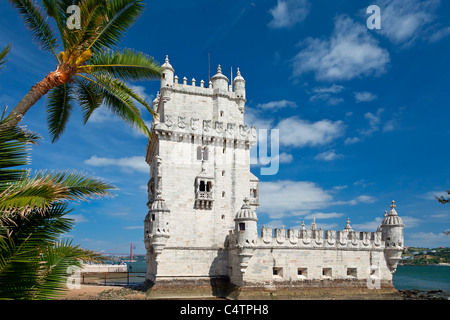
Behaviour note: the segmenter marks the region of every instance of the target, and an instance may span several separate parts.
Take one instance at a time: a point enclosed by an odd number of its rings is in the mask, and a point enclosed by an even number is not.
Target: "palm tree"
[[[49,94],[46,108],[49,131],[53,142],[57,140],[64,130],[75,102],[80,105],[85,124],[95,109],[105,106],[121,118],[150,136],[150,132],[141,117],[141,112],[136,106],[136,101],[147,109],[152,116],[156,116],[150,105],[125,82],[153,79],[161,77],[161,68],[153,58],[141,52],[137,52],[131,49],[112,50],[120,41],[126,31],[138,18],[144,10],[143,0],[41,0],[41,7],[31,0],[9,0],[23,18],[26,26],[32,33],[35,40],[43,50],[53,54],[57,62],[56,70],[48,73],[46,77],[34,85],[31,89],[13,109],[0,130],[17,125],[32,106],[44,95]],[[80,12],[80,29],[70,30],[65,23],[73,14],[67,10],[70,5],[78,5]],[[63,50],[58,53],[58,48],[62,45]],[[55,29],[59,34],[59,39],[56,35]],[[47,16],[51,18],[51,22],[47,20]]]
[[[67,172],[39,172],[32,176],[28,170],[16,168],[27,164],[27,153],[29,144],[36,144],[39,137],[33,133],[25,131],[18,126],[0,131],[0,290],[0,299],[47,299],[56,297],[66,288],[69,266],[80,266],[81,261],[91,260],[95,261],[99,259],[99,255],[91,251],[72,245],[71,241],[62,240],[61,236],[73,227],[74,221],[65,215],[72,211],[68,207],[68,201],[89,199],[108,196],[113,187],[101,181],[79,173]]]

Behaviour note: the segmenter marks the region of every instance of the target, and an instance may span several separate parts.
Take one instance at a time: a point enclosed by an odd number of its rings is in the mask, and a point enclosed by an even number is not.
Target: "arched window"
[[[205,189],[205,183],[203,180],[201,182],[200,180],[199,191],[205,191],[206,187]]]
[[[208,147],[204,147],[203,150],[203,160],[208,160],[209,156],[209,152]]]
[[[197,148],[197,160],[202,160],[202,147],[200,146],[198,147]]]

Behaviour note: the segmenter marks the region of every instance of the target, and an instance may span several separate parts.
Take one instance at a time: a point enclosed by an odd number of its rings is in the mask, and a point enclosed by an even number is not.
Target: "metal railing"
[[[126,271],[128,272],[81,272],[81,284],[92,284],[115,285],[121,285],[140,284],[144,283],[146,274],[145,272],[132,272]]]

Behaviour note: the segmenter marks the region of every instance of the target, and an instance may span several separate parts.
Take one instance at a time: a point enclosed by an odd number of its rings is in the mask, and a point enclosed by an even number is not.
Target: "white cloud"
[[[436,42],[450,35],[450,26],[448,27],[441,28],[436,31],[429,37],[429,41],[432,42]]]
[[[332,161],[344,157],[342,156],[343,155],[337,154],[335,150],[330,150],[316,155],[314,159],[316,160],[323,161]]]
[[[441,233],[425,232],[417,232],[419,233],[405,234],[405,246],[422,247],[430,248],[445,247],[450,247],[450,237],[445,235]]]
[[[318,93],[320,94],[316,94],[310,97],[310,101],[313,102],[318,102],[322,101],[326,103],[328,105],[334,106],[344,102],[344,99],[342,98],[335,97],[328,93]]]
[[[115,158],[98,157],[95,155],[84,161],[85,164],[98,167],[111,166],[116,166],[122,168],[126,170],[136,171],[148,173],[149,171],[149,167],[145,161],[145,157],[137,156],[132,157],[128,157],[113,159]]]
[[[278,127],[280,131],[280,144],[287,146],[301,147],[308,146],[318,146],[327,144],[340,137],[344,134],[345,126],[342,121],[321,120],[316,122],[311,122],[295,117],[290,117],[279,122]]]
[[[290,107],[291,108],[296,108],[297,106],[297,104],[295,102],[286,100],[280,100],[278,101],[272,101],[267,103],[259,104],[256,107],[263,110],[276,111],[282,108]]]
[[[355,92],[354,94],[356,102],[357,103],[366,102],[370,102],[375,100],[376,98],[377,100],[377,96],[370,92]]]
[[[375,132],[380,130],[379,126],[381,122],[381,115],[384,111],[384,109],[380,108],[380,110],[379,108],[375,114],[374,114],[370,112],[366,113],[364,116],[369,122],[369,128],[367,128],[363,130],[361,130],[361,134],[366,136],[370,136],[371,135]]]
[[[435,21],[437,17],[435,13],[440,5],[440,0],[381,0],[377,3],[381,9],[382,28],[378,31],[392,42],[398,44],[410,44],[416,39],[420,37],[430,38],[436,41],[445,36],[445,29],[441,29],[430,35],[426,33],[430,31],[427,27]],[[439,31],[444,33],[439,34]]]
[[[310,7],[310,3],[306,0],[278,0],[277,5],[269,11],[273,18],[269,23],[268,26],[273,29],[290,28],[299,23],[305,20],[309,13]]]
[[[138,226],[126,226],[122,229],[129,230],[135,230],[142,229],[145,227],[142,225]]]
[[[318,213],[313,213],[305,216],[304,219],[314,219],[312,218],[319,219],[327,219],[338,218],[343,216],[346,214],[340,213],[326,213],[316,212]]]
[[[280,219],[286,216],[299,215],[299,209],[304,210],[308,210],[325,208],[332,201],[332,197],[329,192],[321,188],[312,182],[301,181],[280,180],[282,181],[270,182],[260,182],[260,206],[258,210],[260,212],[267,213],[271,219]],[[304,215],[304,211],[300,213]]]
[[[340,85],[333,84],[332,86],[328,87],[317,87],[312,90],[315,93],[339,93],[343,91],[346,88]]]
[[[291,163],[293,160],[293,156],[290,154],[284,152],[279,155],[279,162],[282,163]]]
[[[77,223],[87,222],[88,220],[87,218],[80,214],[69,214],[64,216],[67,218],[72,219]]]
[[[328,38],[309,38],[303,42],[303,49],[293,58],[293,76],[297,77],[309,72],[313,72],[317,80],[333,81],[340,80],[350,80],[358,77],[372,75],[380,75],[386,71],[386,67],[390,60],[389,53],[384,49],[379,47],[378,41],[367,32],[367,26],[363,23],[356,23],[351,18],[344,16],[338,16],[335,20],[335,24],[333,34]]]
[[[384,217],[376,217],[374,221],[371,221],[358,224],[351,224],[352,228],[357,231],[376,231],[379,226],[381,225],[383,218]]]
[[[345,145],[348,145],[357,143],[361,141],[360,138],[356,137],[352,137],[350,138],[350,137],[348,138],[344,141]]]
[[[246,107],[244,121],[246,125],[250,126],[254,126],[258,129],[271,129],[273,126],[273,120],[271,119],[264,119],[260,117],[264,113],[250,107]]]
[[[360,203],[374,203],[376,200],[376,198],[372,196],[364,195],[360,195],[362,196],[358,196],[355,200]]]
[[[419,195],[418,197],[423,199],[437,201],[435,197],[442,197],[442,196],[446,198],[450,196],[449,195],[447,192],[440,190],[436,190],[438,191],[430,191],[422,195]]]

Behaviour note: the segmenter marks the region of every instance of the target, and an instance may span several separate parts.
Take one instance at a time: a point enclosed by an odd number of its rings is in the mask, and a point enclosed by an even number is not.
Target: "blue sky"
[[[211,74],[219,63],[227,76],[238,67],[246,81],[247,96],[246,121],[262,129],[280,129],[280,167],[276,175],[261,176],[261,165],[252,166],[252,172],[260,178],[261,207],[257,210],[260,225],[291,228],[300,226],[302,221],[309,226],[314,216],[319,228],[342,230],[348,217],[355,231],[375,231],[392,200],[396,201],[397,211],[405,223],[405,245],[430,247],[450,246],[449,237],[442,236],[442,231],[449,229],[450,207],[439,204],[433,197],[450,188],[449,150],[450,82],[450,2],[437,0],[347,1],[302,0],[228,1],[160,1],[146,1],[147,9],[119,46],[146,52],[162,63],[167,53],[178,77],[208,80],[208,51],[211,57]],[[112,253],[127,253],[132,242],[137,253],[144,253],[143,236],[143,220],[147,212],[146,186],[149,174],[144,159],[147,138],[103,109],[95,113],[89,123],[83,127],[79,110],[75,112],[65,133],[57,143],[51,144],[46,126],[45,99],[41,99],[28,113],[22,123],[45,138],[32,150],[31,169],[76,170],[100,177],[117,186],[114,198],[74,204],[73,216],[78,222],[70,234],[75,243],[87,248]],[[37,49],[19,18],[6,1],[0,3],[0,47],[12,42],[13,48],[7,67],[0,73],[0,105],[14,106],[34,84],[55,68],[53,57]],[[381,30],[368,30],[366,7],[376,4],[381,8]],[[153,100],[159,87],[158,81],[131,84],[149,101]],[[144,114],[145,121],[151,122],[150,115]]]

